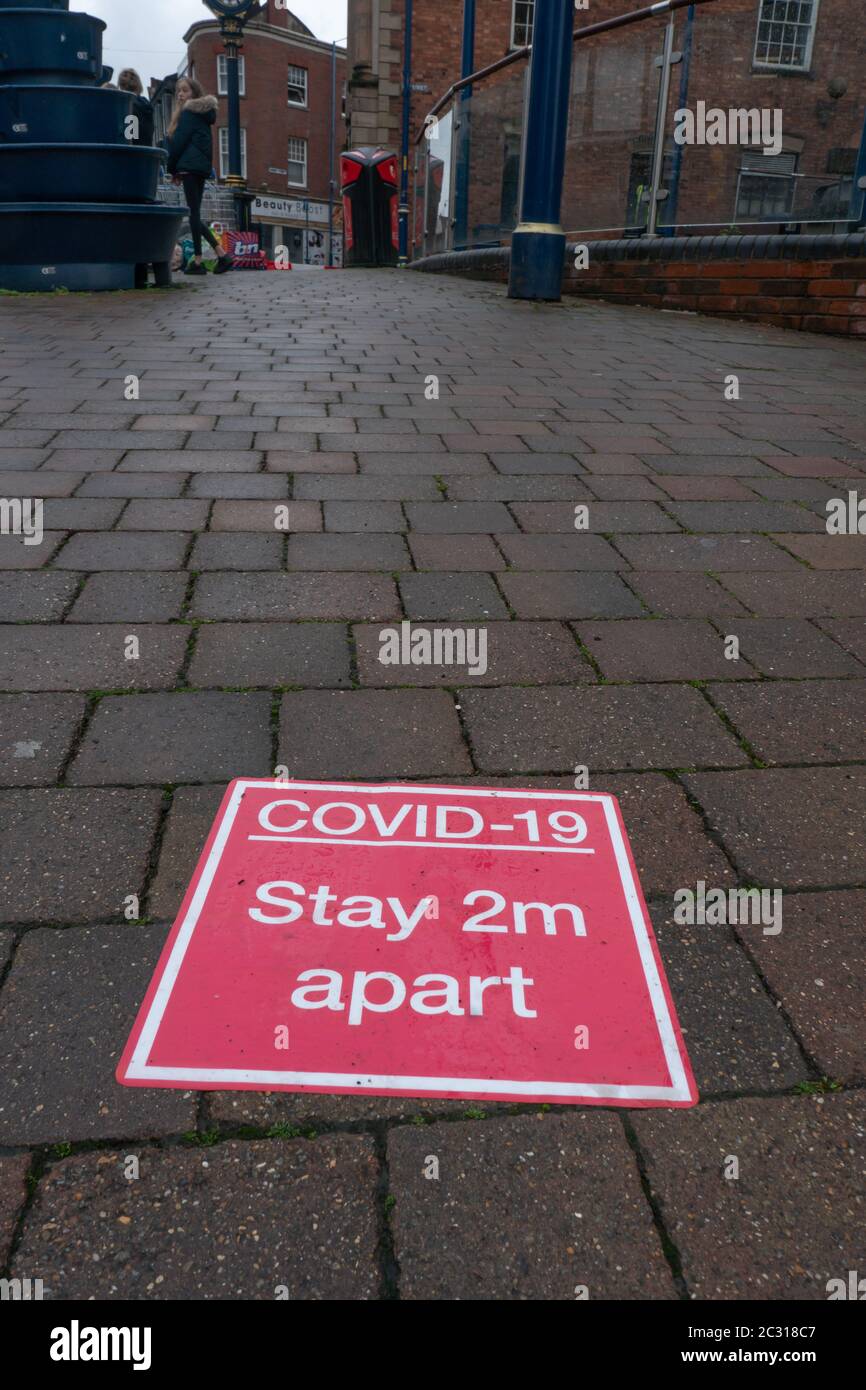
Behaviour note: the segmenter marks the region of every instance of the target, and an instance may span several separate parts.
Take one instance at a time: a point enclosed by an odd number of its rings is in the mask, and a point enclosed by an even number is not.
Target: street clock
[[[232,18],[245,19],[253,9],[257,8],[259,0],[204,0],[205,6],[218,15]]]

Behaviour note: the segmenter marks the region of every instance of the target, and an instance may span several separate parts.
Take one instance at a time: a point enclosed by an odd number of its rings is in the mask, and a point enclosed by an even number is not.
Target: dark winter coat
[[[170,175],[192,173],[209,177],[213,169],[212,129],[215,123],[218,107],[217,99],[211,95],[187,101],[174,134],[169,141],[167,169]]]

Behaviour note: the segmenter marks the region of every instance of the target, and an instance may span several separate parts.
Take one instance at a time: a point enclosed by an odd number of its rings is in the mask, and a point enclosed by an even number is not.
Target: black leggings
[[[219,251],[219,243],[208,227],[204,225],[201,216],[201,208],[205,183],[204,176],[192,173],[183,173],[182,183],[190,214],[189,218],[195,257],[201,257],[203,237],[214,249]]]

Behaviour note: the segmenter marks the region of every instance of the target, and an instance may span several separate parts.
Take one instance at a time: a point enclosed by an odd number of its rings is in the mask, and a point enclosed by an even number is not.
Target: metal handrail
[[[573,42],[672,12],[690,6],[717,2],[717,0],[657,0],[657,2],[633,11],[588,25],[574,31]],[[482,80],[504,68],[529,57],[532,48],[531,44],[513,50],[502,58],[453,83],[428,112],[414,143],[418,145],[425,136],[427,123],[438,114],[457,92]]]

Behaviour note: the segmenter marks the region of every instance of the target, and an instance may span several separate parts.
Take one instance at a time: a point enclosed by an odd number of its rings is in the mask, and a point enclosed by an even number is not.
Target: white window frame
[[[229,174],[229,131],[228,126],[219,127],[218,137],[219,155],[219,177],[224,180]],[[247,133],[246,128],[242,127],[241,132],[241,176],[246,179],[247,175]]]
[[[309,70],[299,65],[289,64],[288,69],[287,86],[293,85],[298,86],[303,85],[304,98],[301,102],[292,101],[287,92],[287,97],[288,105],[296,109],[307,109],[309,105]],[[293,72],[305,74],[303,84],[291,83],[291,75]]]
[[[805,73],[810,72],[821,0],[812,0],[813,5],[811,27],[802,65],[783,62],[772,62],[758,56],[758,47],[762,23],[773,22],[784,24],[798,22],[786,20],[774,21],[764,19],[764,8],[774,0],[759,0],[753,55],[753,67],[767,71]]]
[[[293,142],[303,146],[303,180],[299,182],[294,180],[287,174],[288,186],[306,189],[308,185],[308,171],[309,145],[307,139],[303,137],[289,137],[287,149],[287,170],[292,163],[301,163],[300,159],[292,159],[291,148]]]
[[[769,221],[788,222],[795,220],[795,208],[799,158],[797,152],[784,149],[779,156],[767,156],[743,147],[741,151],[741,163],[737,173],[737,184],[734,213],[734,222],[755,225]],[[789,198],[789,205],[784,211],[772,210],[760,216],[751,218],[746,214],[740,215],[741,198],[750,196],[748,190],[748,180],[761,180],[762,177],[784,186]],[[772,166],[776,160],[791,162],[788,169],[775,171]]]
[[[227,56],[224,52],[217,55],[217,94],[221,96],[228,96],[228,79]],[[239,90],[241,98],[246,96],[245,69],[245,56],[240,54],[238,59],[239,67]]]
[[[531,42],[535,15],[535,0],[512,0],[512,7],[509,48],[512,50],[524,47],[527,42]],[[531,14],[526,25],[529,31],[527,39],[518,41],[516,36],[517,18],[517,9],[518,3],[531,5]]]

